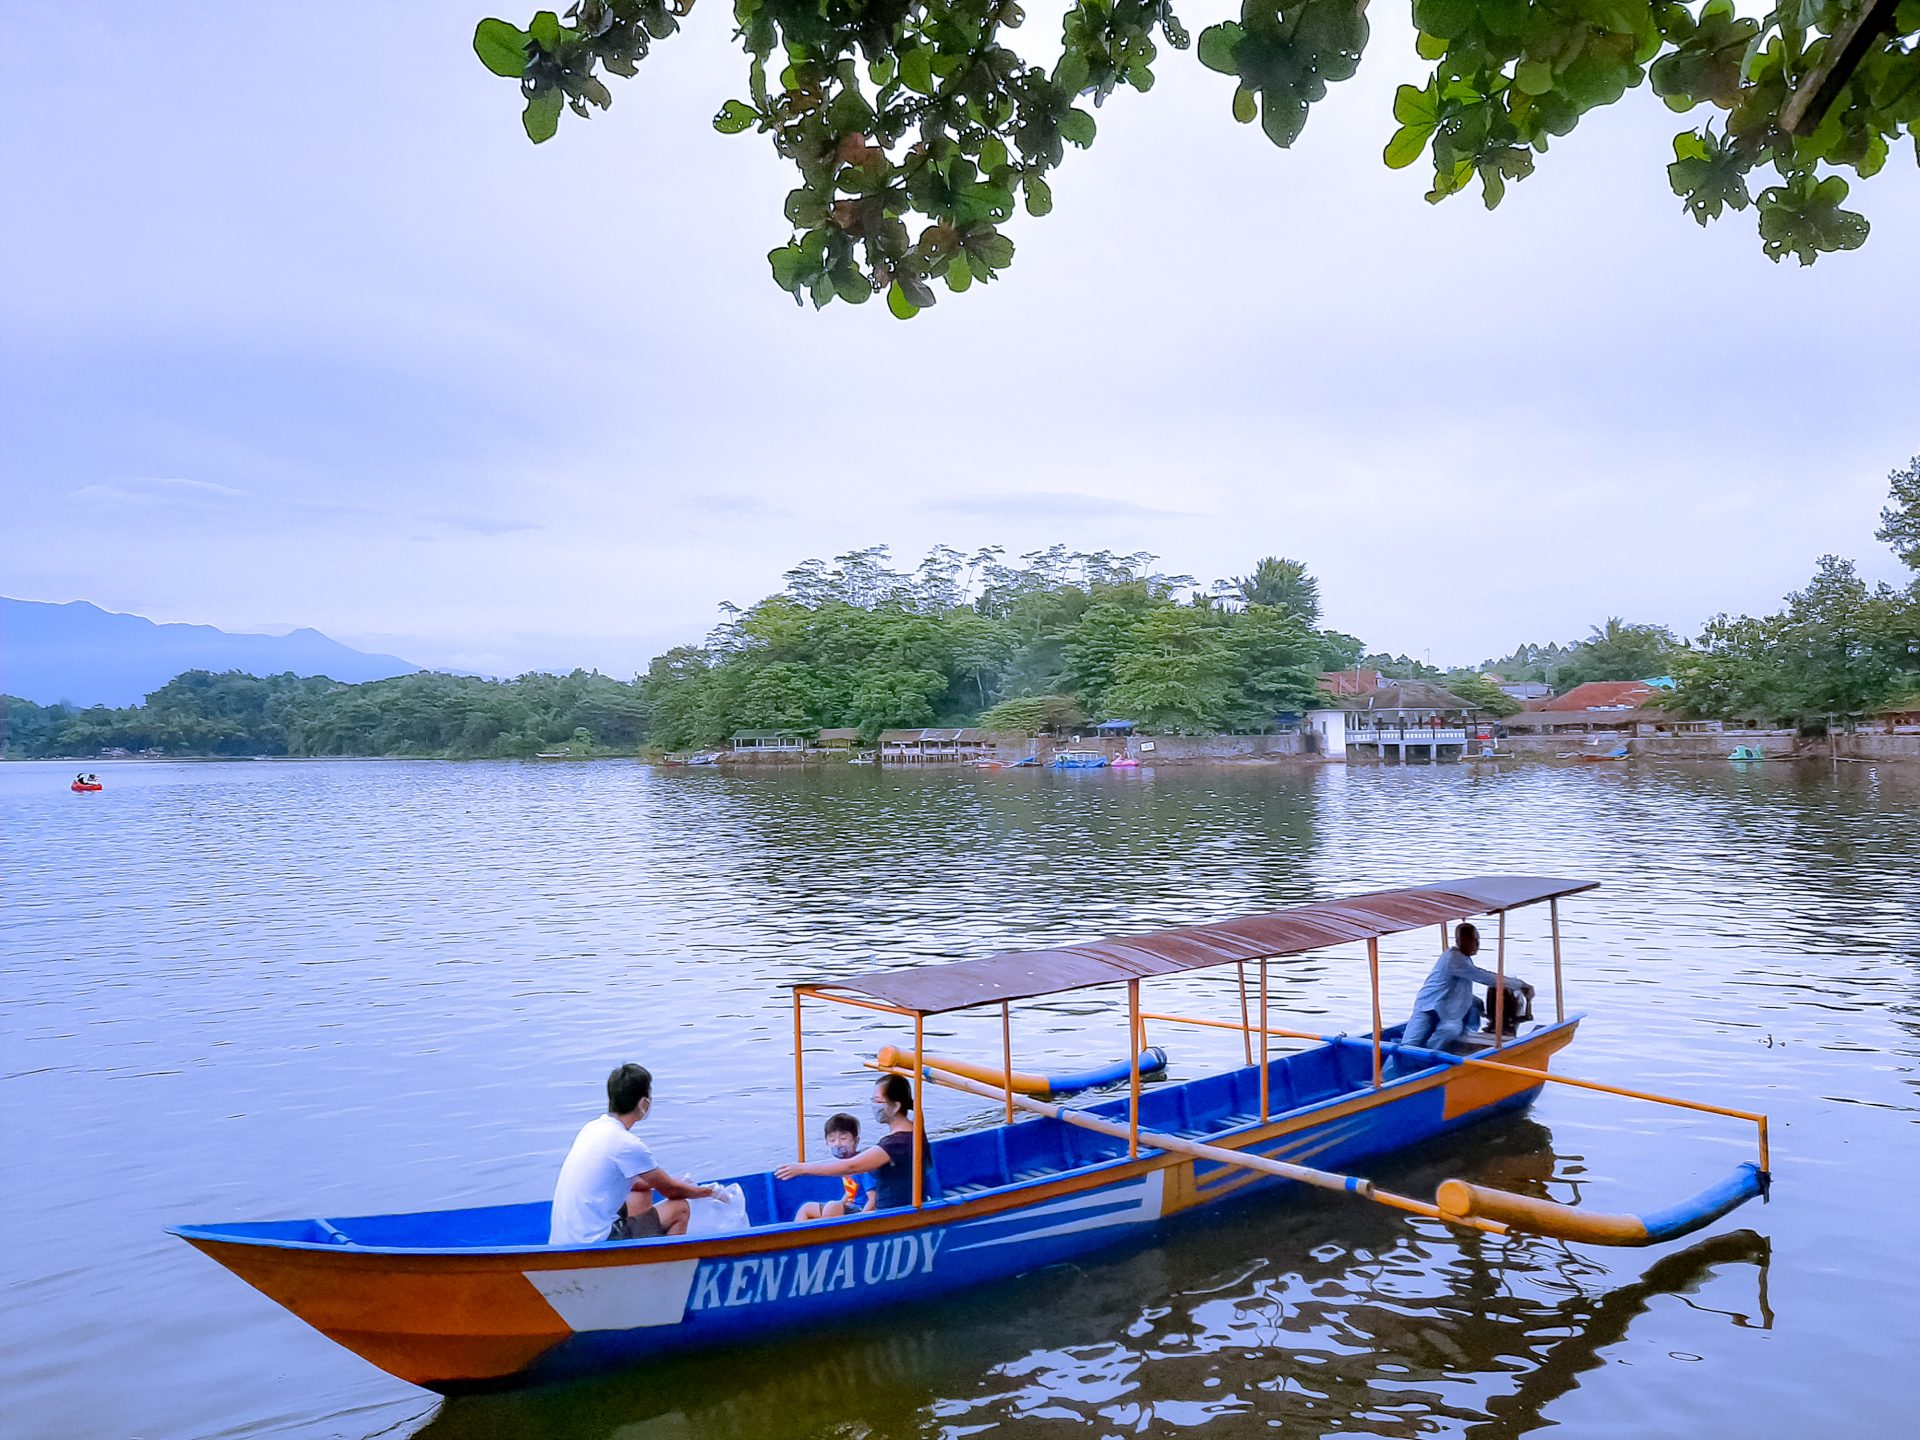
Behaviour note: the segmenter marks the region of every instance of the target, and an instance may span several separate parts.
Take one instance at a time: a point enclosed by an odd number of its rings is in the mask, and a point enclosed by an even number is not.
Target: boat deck
[[[440,1211],[186,1227],[181,1233],[230,1241],[379,1250],[430,1251],[546,1249],[550,1203],[544,1201]],[[1054,1119],[1035,1117],[931,1140],[927,1209],[933,1210],[987,1194],[1072,1175],[1127,1158],[1127,1142]],[[1214,1140],[1262,1124],[1258,1064],[1183,1082],[1153,1084],[1141,1095],[1140,1127],[1193,1139]],[[1290,1114],[1310,1116],[1316,1110],[1372,1091],[1371,1039],[1343,1037],[1268,1061],[1268,1124]],[[781,1182],[770,1170],[725,1177],[742,1188],[754,1229],[787,1224],[803,1201],[837,1198],[842,1188],[837,1177],[804,1176]],[[1129,1099],[1124,1094],[1084,1108],[1089,1113],[1125,1124]],[[1437,1057],[1431,1065],[1388,1080],[1387,1092],[1414,1085],[1441,1067]],[[621,1243],[621,1248],[672,1243],[653,1239]],[[1401,1027],[1395,1026],[1383,1038],[1395,1040]]]

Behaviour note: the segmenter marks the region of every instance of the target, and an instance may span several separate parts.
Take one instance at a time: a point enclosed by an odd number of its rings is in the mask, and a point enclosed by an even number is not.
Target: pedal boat
[[[797,1043],[804,1001],[847,1004],[912,1024],[913,1050],[885,1049],[871,1068],[909,1076],[922,1099],[935,1086],[989,1098],[1005,1108],[999,1124],[934,1138],[920,1102],[914,1143],[928,1161],[912,1207],[840,1220],[793,1223],[801,1202],[838,1196],[838,1178],[738,1174],[752,1226],[739,1233],[549,1247],[547,1201],[427,1212],[180,1226],[174,1232],[334,1341],[405,1381],[443,1393],[520,1386],[639,1364],[669,1352],[739,1345],[937,1296],[1151,1237],[1162,1227],[1230,1198],[1321,1188],[1484,1232],[1520,1230],[1613,1244],[1648,1244],[1696,1231],[1766,1188],[1765,1117],[1688,1102],[1670,1102],[1760,1123],[1760,1159],[1700,1196],[1652,1216],[1607,1216],[1448,1180],[1434,1202],[1390,1194],[1344,1168],[1529,1105],[1549,1079],[1656,1101],[1663,1098],[1549,1074],[1549,1060],[1574,1039],[1581,1016],[1566,1014],[1560,985],[1558,901],[1596,882],[1501,875],[1377,893],[1232,921],[1066,947],[792,985]],[[1499,917],[1499,963],[1504,974],[1507,911],[1543,901],[1552,913],[1556,1017],[1466,1056],[1398,1045],[1400,1028],[1379,1025],[1379,938],[1493,913]],[[1127,1090],[1079,1109],[1037,1098],[1050,1083],[1013,1071],[1011,1004],[1105,984],[1126,986],[1131,1061],[1110,1072]],[[1368,1034],[1323,1036],[1272,1027],[1267,1009],[1268,961],[1364,940],[1375,994]],[[1141,1084],[1147,1021],[1241,1031],[1247,1064],[1181,1083]],[[1227,964],[1238,969],[1238,1021],[1156,1014],[1141,1009],[1142,981]],[[938,1060],[921,1047],[925,1017],[984,1007],[1001,1010],[1003,1050],[999,1066]],[[796,1043],[796,1140],[806,1155],[805,1080]],[[1273,1037],[1307,1042],[1292,1054],[1269,1054]]]

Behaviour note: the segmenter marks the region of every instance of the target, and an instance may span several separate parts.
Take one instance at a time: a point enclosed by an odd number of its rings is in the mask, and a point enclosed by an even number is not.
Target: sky
[[[519,130],[515,87],[484,72],[468,43],[487,2],[334,3],[324,5],[89,7],[61,14],[61,63],[19,67],[3,91],[12,218],[0,230],[0,476],[6,490],[0,592],[245,630],[303,625],[420,663],[497,674],[588,666],[622,677],[712,626],[721,602],[752,603],[797,562],[883,543],[909,563],[930,546],[1146,550],[1201,580],[1244,573],[1268,553],[1302,559],[1320,579],[1327,623],[1388,651],[1465,664],[1621,617],[1691,632],[1716,611],[1765,612],[1832,551],[1891,581],[1905,572],[1872,536],[1890,472],[1920,450],[1920,182],[1904,150],[1853,197],[1875,226],[1866,248],[1804,268],[1765,260],[1749,213],[1698,229],[1665,184],[1675,117],[1644,89],[1585,119],[1491,215],[1471,195],[1429,207],[1421,171],[1383,168],[1393,88],[1419,71],[1406,21],[1380,5],[1361,75],[1333,89],[1289,153],[1230,118],[1231,82],[1167,52],[1151,95],[1120,92],[1099,111],[1099,140],[1054,174],[1054,214],[1009,227],[1020,253],[1002,278],[900,324],[877,305],[799,310],[767,278],[791,172],[761,137],[717,135],[709,117],[746,85],[728,14],[702,5],[595,117],[535,149]],[[1027,44],[1048,47],[1058,21],[1033,9]],[[1181,8],[1194,34],[1229,10]]]

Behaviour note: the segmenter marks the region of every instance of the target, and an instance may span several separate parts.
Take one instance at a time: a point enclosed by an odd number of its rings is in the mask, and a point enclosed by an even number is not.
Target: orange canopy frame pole
[[[1557,1021],[1564,1021],[1565,1015],[1560,933],[1558,919],[1557,897],[1549,902]]]
[[[1506,910],[1498,912],[1498,930],[1496,971],[1498,978],[1494,997],[1495,1049],[1501,1048],[1505,1042],[1505,1028],[1504,1024],[1506,987],[1504,982],[1506,943]]]
[[[1259,974],[1260,1024],[1260,1076],[1259,1085],[1261,1121],[1266,1122],[1270,1113],[1270,1080],[1268,1058],[1268,1035],[1269,1017],[1268,994],[1268,971],[1267,960],[1260,961]]]
[[[1372,1002],[1373,1041],[1372,1048],[1373,1085],[1376,1090],[1382,1086],[1382,1019],[1379,974],[1379,950],[1377,938],[1369,938],[1368,943],[1368,955]]]
[[[1010,1003],[1002,1002],[1003,1056],[1003,1074],[1008,1092],[1006,1104],[1006,1124],[1013,1125],[1015,1118],[1015,1109],[1012,1097],[1012,1056],[1010,1026]]]
[[[1141,1078],[1139,1066],[1141,1023],[1139,980],[1127,981],[1128,993],[1131,1059],[1130,1064],[1129,1137],[1130,1157],[1137,1158],[1139,1151],[1139,1121]]]
[[[1253,1064],[1253,1040],[1246,980],[1245,962],[1236,962],[1238,977],[1238,987],[1245,1059],[1245,1063],[1250,1066]]]
[[[804,1163],[806,1158],[806,1127],[804,1101],[803,1044],[803,1031],[801,1014],[802,992],[797,987],[793,993],[794,1060],[795,1079],[794,1084],[797,1136],[797,1154],[800,1161]]]
[[[826,992],[812,986],[796,986],[796,993],[830,1002],[867,1010],[910,1018],[918,1017],[922,1012],[869,1000],[859,999],[844,995]]]
[[[923,1066],[916,1063],[911,1083],[913,1092],[913,1208],[917,1210],[924,1205],[925,1130],[923,1099]],[[915,1014],[915,1058],[924,1054],[924,1017]]]

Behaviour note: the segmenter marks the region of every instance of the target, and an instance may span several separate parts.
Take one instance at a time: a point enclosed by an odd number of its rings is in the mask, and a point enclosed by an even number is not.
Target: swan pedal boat
[[[402,1380],[443,1393],[515,1387],[637,1365],[670,1352],[739,1345],[949,1293],[1152,1237],[1158,1229],[1232,1197],[1284,1197],[1310,1184],[1480,1231],[1522,1230],[1615,1244],[1647,1244],[1692,1232],[1767,1188],[1764,1116],[1669,1100],[1761,1123],[1761,1159],[1702,1195],[1651,1216],[1592,1216],[1573,1208],[1448,1180],[1436,1203],[1389,1195],[1361,1177],[1332,1172],[1529,1106],[1549,1078],[1548,1061],[1575,1038],[1581,1015],[1565,1013],[1559,982],[1558,901],[1597,882],[1496,875],[1361,896],[1232,921],[1050,949],[792,985],[797,1042],[803,999],[847,1004],[912,1023],[913,1051],[885,1050],[870,1068],[909,1076],[920,1095],[935,1084],[1004,1102],[1003,1123],[936,1138],[915,1128],[928,1162],[912,1208],[795,1224],[801,1203],[839,1197],[839,1178],[753,1172],[726,1177],[744,1192],[750,1229],[579,1246],[548,1246],[548,1201],[410,1213],[177,1226],[176,1234],[328,1337]],[[1507,910],[1544,901],[1552,905],[1557,1016],[1467,1056],[1399,1045],[1400,1026],[1379,1026],[1378,938],[1498,914],[1503,974]],[[1115,983],[1126,984],[1132,1060],[1113,1069],[1128,1092],[1078,1109],[1035,1100],[1047,1081],[1013,1071],[1011,1002]],[[1376,1004],[1370,1033],[1321,1037],[1274,1028],[1267,1014],[1267,961],[1365,940]],[[1146,1020],[1240,1031],[1251,1063],[1183,1082],[1141,1083]],[[1237,967],[1241,1002],[1237,1022],[1153,1014],[1140,1009],[1141,980],[1226,964]],[[1003,1063],[991,1067],[926,1056],[924,1017],[980,1007],[1002,1010]],[[806,1153],[805,1083],[796,1044],[796,1137]],[[1267,1053],[1274,1035],[1310,1042],[1290,1054]],[[1258,962],[1258,1009],[1249,1007],[1248,975]],[[1665,1098],[1569,1080],[1645,1100]]]

